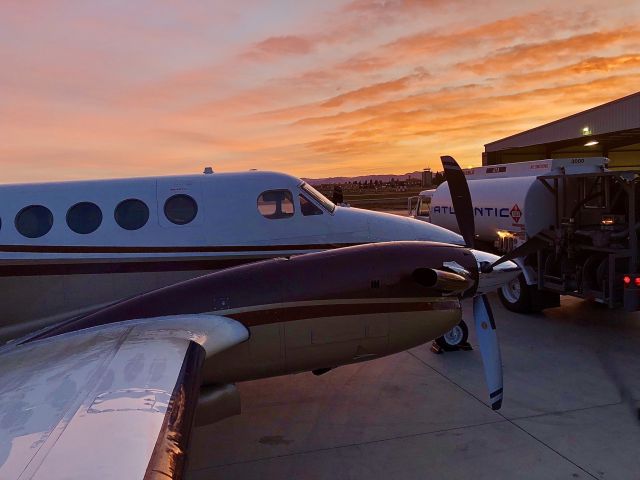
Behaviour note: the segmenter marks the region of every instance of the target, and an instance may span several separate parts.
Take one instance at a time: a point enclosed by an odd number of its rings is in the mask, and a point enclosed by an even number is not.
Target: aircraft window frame
[[[295,214],[295,205],[292,192],[287,189],[272,189],[261,192],[256,201],[258,213],[269,220],[292,218]],[[282,211],[282,200],[280,200],[280,204],[275,206],[275,211],[272,213],[267,213],[262,210],[266,205],[266,203],[261,204],[261,198],[263,198],[265,194],[270,194],[273,193],[283,193],[284,197],[283,198],[289,202],[291,206],[291,213]],[[264,199],[263,202],[267,202]]]
[[[53,214],[50,209],[43,205],[35,204],[34,205],[30,205],[23,208],[16,214],[14,222],[16,230],[23,236],[29,238],[39,238],[49,233],[53,226],[54,220]],[[36,225],[34,225],[37,229],[25,230],[25,226],[21,222],[26,214],[32,212],[38,212],[45,217],[35,218]],[[41,223],[43,219],[45,223]]]
[[[186,225],[192,222],[197,216],[199,207],[197,201],[192,197],[190,195],[181,193],[182,194],[176,194],[166,199],[163,209],[165,217],[172,223],[176,225]],[[170,215],[171,212],[168,210],[170,207],[170,202],[177,200],[187,200],[192,208],[192,210],[189,217],[180,218],[175,216],[175,211]]]
[[[333,214],[336,208],[336,205],[320,192],[306,182],[304,182],[298,187],[302,190],[309,195],[313,199],[317,202],[330,213]]]
[[[95,232],[101,225],[103,220],[103,214],[101,208],[95,203],[87,201],[82,201],[71,206],[68,210],[66,216],[66,222],[69,229],[78,234],[85,235]],[[87,207],[93,210],[87,214],[86,211],[73,218],[73,209]],[[82,224],[73,223],[78,221],[79,217]],[[87,220],[89,217],[89,221],[94,223],[88,223]],[[85,228],[88,224],[90,228]],[[90,218],[93,214],[94,218]]]
[[[138,230],[142,228],[147,224],[149,220],[150,214],[149,208],[145,202],[139,199],[135,198],[128,198],[118,203],[118,204],[114,210],[114,218],[117,224],[122,228],[129,231],[133,231]],[[127,204],[135,204],[139,205],[143,205],[145,214],[144,215],[145,219],[142,223],[130,224],[124,223],[125,218],[123,218],[119,212]]]
[[[299,193],[300,210],[303,216],[314,216],[321,215],[325,212],[319,207],[312,201],[303,194]],[[310,206],[309,208],[303,204],[303,201]],[[306,214],[305,212],[306,209]]]

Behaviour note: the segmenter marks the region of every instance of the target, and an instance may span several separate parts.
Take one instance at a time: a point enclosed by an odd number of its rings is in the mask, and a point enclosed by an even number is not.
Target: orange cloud
[[[319,153],[338,156],[366,157],[368,162],[374,162],[379,158],[388,158],[392,150],[397,155],[404,151],[407,157],[419,158],[422,150],[425,158],[432,156],[431,166],[437,167],[437,155],[464,145],[475,144],[476,153],[470,156],[462,154],[460,159],[466,163],[477,163],[482,144],[540,123],[544,123],[579,110],[632,92],[640,76],[632,74],[580,83],[569,84],[556,88],[544,88],[517,94],[489,94],[470,97],[466,104],[451,105],[438,113],[429,113],[419,110],[404,112],[393,111],[392,105],[387,104],[388,110],[379,109],[377,116],[359,124],[353,124],[335,131],[333,136],[309,143],[307,147]],[[411,144],[405,145],[408,139]]]
[[[304,125],[343,125],[363,121],[369,118],[378,116],[386,111],[399,112],[418,109],[422,108],[426,110],[437,110],[446,105],[453,105],[459,102],[468,102],[469,98],[483,91],[491,90],[492,88],[471,84],[458,87],[446,87],[426,92],[406,96],[402,98],[359,108],[350,112],[341,112],[336,114],[298,119],[295,124]]]
[[[572,60],[586,51],[597,51],[610,46],[619,44],[632,46],[636,46],[640,40],[640,30],[636,27],[624,27],[603,31],[595,32],[542,42],[517,45],[503,49],[497,53],[485,57],[479,62],[468,64],[462,66],[478,74],[496,73],[498,71],[513,71],[514,68],[537,67],[541,65],[556,63],[560,61]]]
[[[375,100],[389,93],[394,93],[403,91],[410,87],[412,83],[431,76],[425,72],[405,76],[388,82],[382,82],[357,89],[331,98],[323,102],[320,106],[327,107],[338,107],[346,103],[355,102],[359,102]]]
[[[249,51],[245,53],[245,57],[255,59],[267,59],[271,57],[283,55],[303,55],[312,52],[314,48],[314,40],[300,36],[288,35],[282,36],[270,37],[254,45]]]
[[[504,82],[512,87],[516,86],[521,89],[547,84],[560,84],[569,80],[575,81],[576,76],[596,76],[604,73],[617,72],[628,70],[636,70],[640,69],[640,54],[636,55],[624,55],[609,57],[591,57],[573,64],[565,65],[552,69],[528,71],[524,73],[512,74],[507,74],[504,78]]]
[[[575,14],[569,18],[562,12],[541,11],[543,12],[531,12],[485,23],[477,26],[449,31],[430,30],[401,37],[380,47],[374,55],[359,54],[340,64],[340,68],[357,72],[372,71],[425,57],[437,57],[452,51],[470,51],[477,52],[480,47],[495,49],[510,44],[517,38],[527,38],[546,37],[560,31],[573,30],[591,25],[589,14]]]

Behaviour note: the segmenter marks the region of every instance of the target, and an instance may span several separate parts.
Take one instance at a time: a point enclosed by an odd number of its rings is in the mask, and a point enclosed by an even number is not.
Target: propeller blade
[[[453,206],[460,233],[464,239],[467,247],[474,248],[475,230],[474,216],[470,192],[466,178],[461,168],[452,156],[441,156],[441,160],[449,187]]]
[[[501,356],[496,330],[496,326],[491,308],[486,295],[480,295],[473,298],[473,309],[476,327],[476,332],[478,339],[484,367],[485,377],[488,389],[491,406],[493,410],[499,410],[502,404],[503,394],[503,378]]]
[[[473,309],[477,335],[484,367],[485,377],[492,409],[497,410],[501,407],[503,396],[503,379],[501,357],[493,314],[486,295],[482,294],[473,297]],[[442,156],[441,160],[445,173],[459,230],[468,248],[473,249],[475,241],[475,224],[473,207],[468,183],[463,171],[452,156]],[[510,258],[506,255],[498,260],[492,265],[487,261],[484,268],[479,264],[481,271],[487,276],[495,266],[522,255],[521,253]],[[478,252],[473,252],[476,257]],[[483,271],[488,267],[488,272]]]
[[[490,265],[489,270],[500,264],[514,259],[520,257],[524,257],[548,245],[553,242],[554,236],[553,238],[554,233],[550,230],[545,230],[540,232],[522,244],[501,257],[496,261]]]

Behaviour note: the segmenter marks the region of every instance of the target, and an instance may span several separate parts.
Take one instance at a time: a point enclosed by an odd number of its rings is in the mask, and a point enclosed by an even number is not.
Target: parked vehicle
[[[640,197],[640,170],[609,170],[607,157],[551,159],[464,169],[472,199],[477,244],[498,253],[511,252],[522,271],[520,276],[500,289],[499,295],[506,308],[519,312],[531,312],[559,305],[559,295],[569,295],[592,300],[612,308],[623,308],[628,311],[640,310],[640,274],[638,244]],[[408,209],[411,216],[455,231],[459,231],[447,182],[435,189],[427,190],[409,200]]]

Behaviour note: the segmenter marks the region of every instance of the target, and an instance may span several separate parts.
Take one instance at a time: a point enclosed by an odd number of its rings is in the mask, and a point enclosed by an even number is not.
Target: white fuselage
[[[226,267],[269,258],[294,255],[354,244],[394,240],[425,240],[462,244],[459,235],[436,226],[397,216],[345,207],[336,207],[307,189],[300,179],[280,173],[250,171],[238,173],[0,186],[0,339],[9,339],[51,323],[95,309],[121,299]],[[89,233],[76,233],[78,216],[74,217],[70,208],[80,203],[91,203],[101,211],[99,226]],[[118,205],[131,198],[140,201],[148,209],[148,218],[139,229],[126,229]],[[167,200],[175,196],[190,197],[197,208],[190,213],[182,203],[175,212],[167,212]],[[172,222],[168,217],[176,215],[191,221],[182,224]],[[46,207],[30,210],[30,206]],[[133,223],[140,220],[139,212]]]

